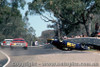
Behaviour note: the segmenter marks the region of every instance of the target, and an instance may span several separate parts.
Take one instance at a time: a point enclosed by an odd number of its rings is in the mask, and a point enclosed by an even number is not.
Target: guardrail
[[[90,44],[98,46],[100,46],[100,38],[96,37],[83,37],[79,38],[71,38],[66,40],[76,43],[81,43]]]

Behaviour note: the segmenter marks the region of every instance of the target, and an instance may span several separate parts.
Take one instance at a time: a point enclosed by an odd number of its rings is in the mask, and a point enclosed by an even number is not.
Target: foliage
[[[40,42],[45,43],[47,42],[47,39],[53,38],[55,34],[54,35],[54,30],[47,30],[43,31],[40,37],[39,36]]]
[[[20,10],[19,12],[18,8],[22,8],[22,10],[25,4],[25,1],[23,0],[10,0],[8,3],[8,0],[0,0],[0,41],[4,40],[6,38],[24,38],[29,44],[32,38],[33,40],[35,36],[35,31],[32,27],[31,28],[28,24],[28,22],[26,22],[25,17],[23,20],[21,13],[20,15]],[[33,36],[34,34],[34,37],[31,36]],[[25,21],[23,21],[24,19]]]
[[[65,34],[69,34],[70,32],[74,30],[74,28],[79,28],[79,24],[83,24],[86,31],[87,35],[90,35],[90,29],[88,29],[92,27],[90,26],[89,25],[90,21],[89,23],[88,21],[93,19],[93,15],[96,13],[99,13],[100,9],[100,0],[33,0],[33,2],[31,3],[29,3],[29,10],[30,14],[38,14],[42,16],[43,17],[42,19],[47,22],[50,21],[52,22],[60,25],[59,30],[63,32],[65,32]],[[45,13],[48,12],[50,13],[50,17],[44,16],[44,12]],[[52,13],[56,19],[52,18],[51,15]]]

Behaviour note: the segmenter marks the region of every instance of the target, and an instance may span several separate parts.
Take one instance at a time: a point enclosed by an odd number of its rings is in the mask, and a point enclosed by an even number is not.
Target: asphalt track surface
[[[2,54],[1,50],[0,52],[0,67],[2,67],[6,62],[7,64],[7,60],[8,60],[4,54]]]
[[[71,51],[63,51],[53,48],[55,49],[50,48],[38,47],[30,47],[26,50],[22,49],[24,48],[19,47],[15,48],[12,50],[8,47],[3,49],[0,48],[0,50],[7,54],[10,58],[11,61],[10,62],[6,67],[100,67],[100,52],[83,51],[79,51],[75,50]],[[7,63],[7,57],[5,60],[5,57],[2,61],[0,58],[0,65],[2,65],[1,67],[6,63]]]

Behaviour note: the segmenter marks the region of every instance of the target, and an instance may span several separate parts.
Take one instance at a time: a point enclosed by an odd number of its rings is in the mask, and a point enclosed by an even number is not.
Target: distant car
[[[100,32],[99,32],[95,35],[98,37],[100,37]]]
[[[13,40],[10,46],[11,48],[16,47],[24,47],[22,48],[27,49],[28,45],[28,43],[22,38],[17,38],[13,39]]]
[[[92,37],[100,37],[100,30],[91,34]]]
[[[13,40],[14,39],[4,39],[3,43],[2,41],[1,43],[1,47],[8,46],[10,46]]]

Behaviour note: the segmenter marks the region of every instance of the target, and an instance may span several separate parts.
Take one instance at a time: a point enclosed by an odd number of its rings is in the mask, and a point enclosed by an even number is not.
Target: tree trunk
[[[84,25],[86,32],[87,36],[91,36],[91,25],[92,21],[89,22],[84,24]]]
[[[88,29],[89,33],[89,35],[90,37],[92,32],[91,31],[91,24],[92,22],[90,20],[89,24],[88,28],[89,26],[89,31]]]
[[[58,39],[60,39],[60,35],[61,31],[60,33],[59,23],[57,24],[58,30]]]
[[[87,36],[89,36],[89,31],[88,26],[89,25],[85,24],[84,25],[86,32]]]

